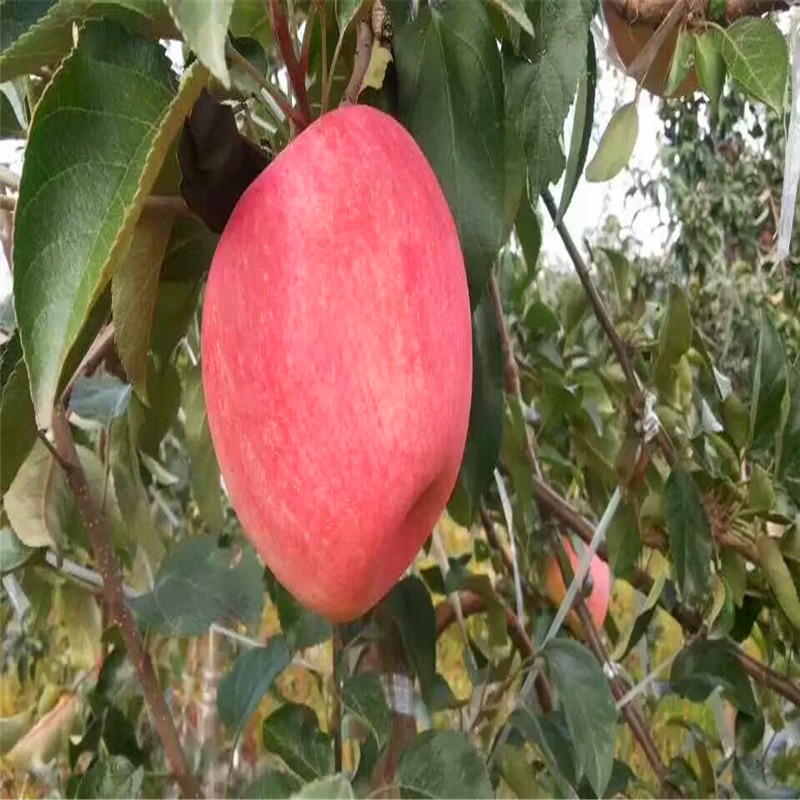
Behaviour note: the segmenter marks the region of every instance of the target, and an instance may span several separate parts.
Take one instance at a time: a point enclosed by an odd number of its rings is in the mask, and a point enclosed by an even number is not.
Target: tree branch
[[[651,734],[643,719],[632,704],[626,704],[621,708],[621,712],[662,786],[666,784],[666,770]],[[602,666],[611,665],[610,659],[581,592],[580,592],[576,598],[575,608],[582,626],[587,643]],[[555,555],[561,571],[564,585],[569,586],[574,576],[572,567],[559,537],[555,533],[552,537]],[[616,675],[606,675],[614,697],[618,702],[625,694],[627,689]]]
[[[230,59],[248,74],[277,104],[285,116],[301,130],[308,124],[303,118],[290,104],[285,95],[255,68],[253,64],[240,53],[231,43],[226,42],[226,52]]]
[[[653,26],[658,26],[668,14],[676,0],[609,0],[616,10],[632,24],[636,23]],[[727,24],[745,16],[759,16],[767,12],[773,12],[788,9],[791,4],[786,0],[727,0],[724,20]],[[695,3],[698,10],[694,10],[695,16],[699,13],[703,13],[705,4]]]
[[[291,85],[297,101],[300,122],[296,123],[301,130],[311,123],[312,117],[305,83],[306,75],[297,57],[285,14],[282,9],[279,0],[269,0],[269,8],[273,32],[288,72]]]
[[[506,604],[502,603],[506,619],[507,628],[511,641],[525,659],[533,658],[536,654],[533,644],[525,631],[523,623]],[[456,608],[451,599],[445,599],[435,608],[437,637],[442,635],[457,619]],[[470,591],[460,590],[458,596],[464,618],[483,612],[488,608],[484,597]],[[539,702],[545,713],[553,710],[552,688],[544,675],[540,673],[536,678],[535,685]]]
[[[543,200],[561,238],[591,304],[596,317],[608,338],[630,387],[635,409],[642,409],[644,404],[642,387],[629,358],[627,347],[619,335],[597,289],[593,283],[587,267],[562,219],[557,222],[557,207],[552,195],[548,189],[544,189],[541,194]],[[671,442],[665,431],[659,427],[657,438],[665,459],[671,466],[676,462],[676,456]]]
[[[794,704],[796,708],[800,711],[800,684],[780,675],[771,668],[749,655],[743,650],[737,647],[738,651],[737,657],[739,662],[748,674],[757,682],[773,690]]]
[[[358,24],[353,70],[339,105],[344,106],[355,104],[368,69],[371,56],[374,37],[371,25],[368,20],[361,20]]]
[[[53,430],[57,448],[66,465],[65,474],[75,500],[76,506],[88,534],[96,564],[103,579],[103,593],[110,619],[119,626],[128,655],[136,670],[143,693],[153,717],[155,727],[162,742],[167,759],[184,796],[194,798],[202,798],[200,786],[188,768],[177,733],[151,660],[144,648],[139,630],[125,599],[119,574],[105,519],[92,499],[86,477],[80,462],[70,428],[63,408],[58,404],[53,415]]]

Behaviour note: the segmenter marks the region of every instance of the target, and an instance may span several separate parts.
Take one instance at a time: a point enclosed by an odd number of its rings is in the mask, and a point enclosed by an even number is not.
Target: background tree
[[[13,268],[13,297],[2,307],[0,453],[3,665],[0,701],[3,780],[8,793],[81,797],[208,795],[254,796],[795,796],[800,789],[798,638],[800,634],[800,417],[795,289],[798,238],[783,265],[771,258],[791,97],[786,39],[770,15],[786,3],[645,2],[634,20],[623,2],[605,1],[641,52],[619,56],[650,88],[689,95],[664,106],[666,148],[658,181],[637,175],[636,188],[661,206],[672,234],[663,259],[645,258],[612,220],[599,232],[586,260],[561,220],[579,179],[609,180],[627,164],[639,128],[635,102],[619,108],[588,162],[595,98],[594,2],[371,2],[218,0],[203,4],[153,0],[0,3],[0,133],[25,140],[22,174],[0,170],[3,248]],[[300,606],[260,562],[242,532],[222,485],[205,414],[199,359],[204,282],[217,239],[241,193],[291,139],[341,103],[369,103],[395,116],[414,136],[437,175],[460,232],[473,310],[474,375],[469,433],[461,471],[447,511],[405,577],[369,615],[337,627]],[[576,274],[555,273],[540,262],[541,214],[551,216]],[[609,615],[604,613],[605,562],[615,582]],[[565,149],[562,126],[574,105],[572,137]],[[564,176],[558,203],[550,189]]]

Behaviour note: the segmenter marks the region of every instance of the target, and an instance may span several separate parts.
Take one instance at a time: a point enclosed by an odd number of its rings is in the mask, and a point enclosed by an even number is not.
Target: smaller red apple
[[[593,556],[590,568],[592,587],[586,603],[596,628],[601,629],[604,624],[610,600],[612,581],[610,570],[607,564],[597,556]],[[554,605],[559,606],[566,594],[566,589],[557,560],[554,556],[550,556],[547,565],[545,583],[547,595]],[[574,635],[579,638],[584,639],[583,628],[575,612],[571,610],[566,619],[566,623]],[[574,571],[578,568],[579,558],[569,541],[564,539],[563,544]]]

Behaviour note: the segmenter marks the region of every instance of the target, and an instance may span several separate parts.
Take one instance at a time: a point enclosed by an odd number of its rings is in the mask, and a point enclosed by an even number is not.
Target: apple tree
[[[3,655],[0,689],[0,763],[4,794],[76,797],[434,797],[633,796],[796,797],[800,791],[800,409],[797,196],[800,167],[800,18],[782,0],[85,0],[0,0],[0,238],[13,285],[0,310],[0,552]],[[564,221],[580,183],[619,180],[637,144],[641,92],[661,95],[666,142],[661,173],[636,176],[639,191],[668,214],[672,231],[663,260],[645,257],[609,223],[582,247]],[[594,135],[598,71],[611,65],[633,77],[637,92]],[[544,236],[568,258],[569,272],[551,266],[541,252]]]

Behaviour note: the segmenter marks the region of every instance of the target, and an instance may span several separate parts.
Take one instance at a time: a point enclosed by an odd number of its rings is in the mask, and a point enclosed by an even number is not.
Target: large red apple
[[[408,567],[443,510],[457,478],[468,426],[472,368],[471,319],[465,268],[454,221],[434,173],[410,135],[389,116],[368,107],[354,106],[324,115],[291,143],[242,195],[220,239],[206,287],[202,329],[203,379],[210,431],[231,501],[247,534],[279,581],[307,606],[337,622],[355,618],[379,601]]]
[[[609,606],[612,584],[610,569],[604,561],[595,555],[592,559],[589,572],[591,579],[591,591],[585,601],[595,626],[599,629],[603,627]],[[567,592],[560,569],[555,557],[551,556],[548,560],[546,571],[545,582],[547,594],[553,604],[559,606]],[[583,627],[575,611],[570,611],[565,622],[576,637],[584,638]],[[564,538],[563,545],[573,569],[577,570],[580,561],[570,542]]]

